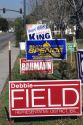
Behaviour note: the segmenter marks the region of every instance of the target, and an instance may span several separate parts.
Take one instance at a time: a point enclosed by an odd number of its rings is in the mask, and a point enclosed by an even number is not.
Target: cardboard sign
[[[74,52],[74,43],[67,43],[67,51],[70,52]]]
[[[26,42],[20,42],[19,44],[20,50],[25,51],[26,51]]]
[[[78,76],[81,80],[81,81],[83,85],[83,49],[78,49],[78,53],[77,51],[78,55]]]
[[[27,24],[26,27],[28,40],[47,40],[52,39],[51,31],[50,28],[47,27],[46,24]]]
[[[64,80],[59,81],[55,80],[46,80],[42,81],[42,80],[40,81],[10,81],[9,84],[9,116],[12,117],[26,117],[49,116],[77,116],[82,115],[81,98],[81,89],[80,80]]]
[[[26,29],[28,33],[30,33],[40,31],[45,29],[49,29],[48,28],[46,24],[26,24]]]
[[[32,72],[39,72],[48,73],[52,74],[53,72],[53,62],[50,60],[26,60],[26,58],[22,58],[21,60],[20,58],[20,74],[24,74]]]
[[[66,40],[64,39],[56,39],[54,40],[42,40],[28,41],[26,43],[26,58],[29,60],[51,60],[49,59],[54,60],[63,60],[61,59],[66,60],[67,56],[66,44]]]

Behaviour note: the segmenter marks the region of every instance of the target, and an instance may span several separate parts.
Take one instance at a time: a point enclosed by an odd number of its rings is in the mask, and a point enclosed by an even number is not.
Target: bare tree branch
[[[70,0],[67,0],[67,1],[72,8],[75,9],[73,5]]]
[[[73,0],[72,1],[72,2],[69,0],[67,0],[67,1],[72,8],[76,13],[79,13],[83,6],[83,0],[82,1],[81,5],[80,6],[80,1],[78,0],[77,1]],[[76,6],[78,6],[79,4],[79,7]]]
[[[82,9],[83,5],[83,0],[82,1],[82,3],[80,7],[77,11],[77,13]]]

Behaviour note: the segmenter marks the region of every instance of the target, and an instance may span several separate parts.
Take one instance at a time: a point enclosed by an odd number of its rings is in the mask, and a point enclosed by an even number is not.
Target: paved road
[[[12,41],[16,40],[15,39],[15,37],[14,33],[4,33],[0,34],[0,50],[1,50],[6,46],[7,46],[9,40]]]
[[[0,49],[0,93],[1,93],[4,86],[9,73],[9,57],[8,52],[8,48],[7,44],[4,48],[3,46],[3,49]],[[19,48],[16,48],[14,44],[14,42],[12,42],[11,49],[11,64],[12,62],[11,66],[13,69],[13,66],[17,57],[19,53]],[[12,39],[8,38],[8,41]]]

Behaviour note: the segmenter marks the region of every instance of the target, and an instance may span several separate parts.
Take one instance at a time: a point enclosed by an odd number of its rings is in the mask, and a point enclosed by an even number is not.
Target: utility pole
[[[37,21],[39,16],[38,13],[38,1],[36,0],[36,15],[37,19],[36,17]]]
[[[25,31],[26,29],[26,25],[25,27],[26,21],[26,0],[24,0],[23,4],[24,8],[24,16],[23,14],[24,25]]]

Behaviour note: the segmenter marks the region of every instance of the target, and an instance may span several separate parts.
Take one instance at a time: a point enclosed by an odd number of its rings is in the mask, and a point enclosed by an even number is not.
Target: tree
[[[48,20],[46,21],[52,22],[56,25],[58,29],[59,29],[63,32],[65,28],[65,24],[67,24],[69,20],[70,16],[70,12],[71,12],[68,2],[64,0],[55,0],[57,1],[53,0],[41,0],[42,5],[41,10],[39,7],[38,10],[38,14],[42,16],[40,17],[43,18],[44,20],[44,18]]]
[[[37,22],[36,17],[33,11],[32,13],[27,16],[26,19],[26,23],[29,24],[35,24]]]
[[[20,45],[19,44],[19,42],[25,41],[26,37],[25,39],[25,31],[23,30],[25,30],[23,26],[23,20],[21,18],[17,18],[15,21],[15,29],[16,41],[16,46]]]
[[[9,28],[13,27],[14,29],[15,25],[15,22],[13,21],[8,21],[9,25]]]
[[[4,31],[4,32],[8,30],[9,26],[8,21],[4,18],[0,18],[0,30]]]
[[[76,38],[80,37],[79,36],[80,28],[81,27],[80,24],[80,13],[83,6],[83,0],[67,0],[67,1],[69,4],[72,10],[74,16],[76,20]]]
[[[74,21],[73,20],[73,19],[70,18],[71,17],[72,14],[73,16],[75,15],[76,17],[77,22],[73,23],[75,24],[75,23],[79,22],[79,18],[78,15],[79,17],[78,10],[79,12],[81,7],[82,9],[83,0],[39,0],[38,2],[38,0],[36,0],[36,5],[35,9],[31,9],[33,10],[31,15],[30,18],[31,19],[30,22],[34,22],[32,20],[36,19],[37,20],[44,20],[46,23],[46,20],[52,29],[53,29],[52,27],[54,26],[51,26],[55,24],[57,28],[57,29],[61,30],[61,34],[63,38],[64,34],[64,31],[66,27],[66,26],[70,24],[70,20],[71,19],[71,21],[74,22],[75,20],[75,16],[74,19]],[[78,28],[79,26],[79,24],[78,26],[77,28],[80,29]],[[40,5],[39,2],[39,1],[40,1]]]

